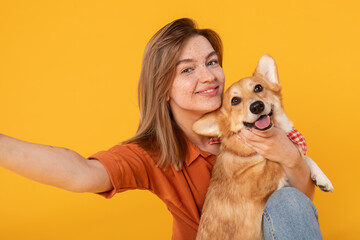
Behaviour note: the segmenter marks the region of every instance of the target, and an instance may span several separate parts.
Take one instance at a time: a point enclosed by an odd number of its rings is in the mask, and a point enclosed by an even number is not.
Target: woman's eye
[[[254,92],[257,93],[263,91],[263,87],[259,84],[257,84],[254,89]]]
[[[188,73],[192,71],[192,69],[191,68],[187,68],[183,70],[182,69],[181,73]]]
[[[212,60],[214,61],[211,61],[207,64],[210,65],[215,65],[219,62],[216,60]]]
[[[233,97],[231,101],[231,103],[234,107],[234,105],[238,105],[241,101],[241,98],[239,97]]]

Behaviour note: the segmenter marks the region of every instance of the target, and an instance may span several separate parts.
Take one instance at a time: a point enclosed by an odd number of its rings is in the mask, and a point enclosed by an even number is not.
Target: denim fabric
[[[263,230],[264,240],[298,240],[302,239],[307,240],[314,240],[323,239],[320,230],[318,220],[318,214],[316,209],[311,200],[301,192],[295,188],[287,187],[286,188],[282,188],[272,194],[266,204],[263,214]]]

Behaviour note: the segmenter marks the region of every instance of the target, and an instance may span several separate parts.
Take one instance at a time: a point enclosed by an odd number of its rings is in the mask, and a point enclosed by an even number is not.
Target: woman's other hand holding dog
[[[274,127],[268,131],[264,132],[253,129],[251,131],[247,129],[242,129],[239,136],[258,153],[269,160],[277,162],[281,164],[288,178],[290,185],[298,189],[308,196],[311,199],[313,199],[314,193],[314,185],[310,177],[310,170],[297,147],[287,136],[285,132],[282,129]]]

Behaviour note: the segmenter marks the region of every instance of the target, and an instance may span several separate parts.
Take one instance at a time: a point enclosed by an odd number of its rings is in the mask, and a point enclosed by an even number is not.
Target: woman
[[[31,179],[75,192],[89,192],[98,193],[108,198],[112,197],[115,193],[131,189],[148,189],[164,201],[173,216],[173,239],[195,239],[201,211],[209,181],[211,169],[219,148],[219,144],[208,144],[209,138],[195,134],[191,129],[192,124],[206,113],[220,108],[225,79],[222,67],[222,46],[220,38],[214,31],[197,29],[191,19],[179,19],[165,26],[154,35],[147,45],[144,54],[139,86],[140,123],[136,136],[106,151],[99,152],[86,159],[71,150],[26,142],[2,135],[0,139],[0,166],[11,170]],[[313,197],[314,187],[310,179],[309,169],[302,159],[296,147],[279,128],[275,127],[268,133],[243,131],[241,135],[255,150],[265,157],[282,165],[293,187],[277,191],[270,198],[264,212],[263,230],[266,239],[295,239],[299,238],[312,239],[322,239],[317,221],[316,211],[309,198]]]

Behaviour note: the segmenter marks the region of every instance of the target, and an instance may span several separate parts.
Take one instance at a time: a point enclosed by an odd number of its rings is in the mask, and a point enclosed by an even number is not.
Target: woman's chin
[[[207,113],[212,112],[216,110],[221,107],[221,101],[220,101],[217,103],[209,104],[206,108],[205,110],[204,108],[204,113]]]

